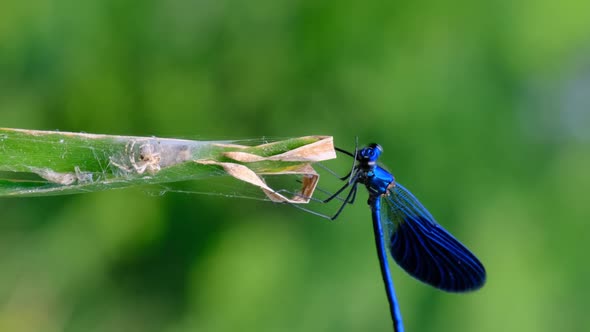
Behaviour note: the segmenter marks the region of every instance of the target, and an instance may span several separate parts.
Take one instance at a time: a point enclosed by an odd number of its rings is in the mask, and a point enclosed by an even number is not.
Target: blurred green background
[[[590,1],[501,1],[333,2],[266,0],[247,1],[5,0],[0,5],[0,126],[113,134],[216,139],[273,136],[334,135],[337,145],[351,150],[356,135],[362,144],[377,141],[386,149],[382,161],[429,209],[439,221],[476,253],[488,269],[488,282],[481,291],[465,295],[447,294],[418,283],[394,265],[393,272],[407,331],[589,331],[590,266],[587,262],[590,172]],[[288,207],[265,202],[194,195],[151,196],[138,189],[70,196],[0,200],[0,331],[213,331],[389,331],[391,324],[378,266],[365,194],[333,224]],[[319,184],[334,191],[338,184],[327,180]]]

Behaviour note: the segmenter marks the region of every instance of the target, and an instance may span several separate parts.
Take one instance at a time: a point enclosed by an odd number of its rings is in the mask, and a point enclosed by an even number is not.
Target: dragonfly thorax
[[[361,176],[359,180],[365,185],[371,196],[389,195],[390,191],[395,185],[395,180],[392,174],[387,171],[379,166],[375,165],[371,171],[366,172]]]

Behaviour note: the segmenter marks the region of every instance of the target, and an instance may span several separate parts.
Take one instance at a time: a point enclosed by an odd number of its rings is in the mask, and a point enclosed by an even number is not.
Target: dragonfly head
[[[377,160],[381,154],[383,150],[381,146],[377,144],[373,143],[365,147],[360,150],[357,155],[356,158],[359,162],[363,162],[369,164],[367,165],[372,165],[376,163]]]

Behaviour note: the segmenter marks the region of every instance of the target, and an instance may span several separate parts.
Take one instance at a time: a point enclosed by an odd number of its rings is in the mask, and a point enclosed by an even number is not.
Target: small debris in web
[[[44,179],[50,182],[66,186],[75,184],[76,183],[80,184],[93,182],[93,174],[90,172],[84,172],[80,170],[79,166],[75,166],[74,172],[56,172],[52,170],[48,169],[40,169],[36,168],[31,170],[37,174]]]

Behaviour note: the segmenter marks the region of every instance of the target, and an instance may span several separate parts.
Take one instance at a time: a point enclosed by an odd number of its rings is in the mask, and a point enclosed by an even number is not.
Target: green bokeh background
[[[247,1],[5,0],[0,5],[0,126],[143,136],[222,138],[288,137],[315,134],[333,135],[338,146],[351,149],[356,135],[362,143],[377,141],[384,147],[383,163],[430,208],[436,219],[476,252],[488,270],[488,282],[482,290],[468,295],[447,294],[422,285],[394,266],[393,272],[407,331],[588,331],[590,208],[590,2],[582,0],[548,1],[494,1],[334,2],[266,0]],[[288,207],[265,202],[194,195],[150,196],[137,189],[72,196],[0,200],[0,331],[212,331],[389,331],[391,325],[372,238],[369,213],[363,197],[334,224]],[[337,183],[320,182],[333,191]]]

